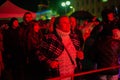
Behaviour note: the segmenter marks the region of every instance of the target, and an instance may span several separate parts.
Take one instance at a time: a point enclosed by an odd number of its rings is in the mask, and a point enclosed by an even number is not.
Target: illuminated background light
[[[66,5],[64,1],[63,3],[62,1],[61,6],[65,7]]]
[[[102,2],[107,2],[109,0],[102,0]]]
[[[66,5],[70,5],[70,1],[66,1]]]

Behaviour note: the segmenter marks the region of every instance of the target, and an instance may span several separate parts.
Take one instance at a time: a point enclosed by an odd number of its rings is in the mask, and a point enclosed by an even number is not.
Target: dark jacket
[[[109,36],[102,38],[96,41],[93,47],[93,52],[95,56],[94,57],[94,61],[96,61],[98,69],[102,68],[106,68],[116,66],[118,65],[118,55],[120,52],[120,41],[118,40],[111,39],[113,38]],[[115,74],[118,74],[118,69],[114,69],[112,70],[100,72],[103,74],[113,74],[111,75]]]

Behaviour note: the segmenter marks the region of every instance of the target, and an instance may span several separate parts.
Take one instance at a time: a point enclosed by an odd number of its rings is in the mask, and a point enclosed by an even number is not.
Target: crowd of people
[[[116,18],[115,12],[110,9],[105,9],[101,12],[102,20],[103,21],[97,20],[99,19],[95,16],[92,17],[81,21],[77,20],[74,16],[70,16],[62,15],[57,17],[53,17],[49,20],[44,21],[42,20],[35,20],[30,12],[26,12],[23,17],[23,22],[19,22],[17,18],[15,17],[11,18],[9,22],[10,23],[4,24],[0,27],[0,79],[3,80],[45,80],[56,77],[61,77],[61,79],[59,80],[72,80],[73,78],[73,77],[67,75],[73,75],[76,73],[93,70],[112,67],[119,66],[120,40],[120,19],[118,15]],[[119,76],[119,70],[118,68],[110,70],[104,71],[98,73],[81,76],[74,77],[74,78],[74,80],[118,80]]]

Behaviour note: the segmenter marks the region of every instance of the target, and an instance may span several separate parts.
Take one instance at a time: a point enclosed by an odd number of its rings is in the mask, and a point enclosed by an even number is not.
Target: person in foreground
[[[59,77],[61,77],[69,75],[73,75],[74,73],[75,68],[77,67],[76,60],[77,57],[82,60],[83,58],[84,60],[84,55],[81,49],[80,42],[78,36],[75,34],[70,34],[70,25],[71,27],[69,20],[70,19],[66,16],[60,16],[55,19],[54,25],[54,29],[53,33],[52,33],[45,35],[40,44],[39,50],[36,52],[36,56],[37,55],[40,62],[41,63],[46,63],[49,67],[46,68],[48,69],[45,69],[46,67],[41,68],[41,71],[45,70],[49,70],[48,71],[45,75],[42,74],[40,75],[43,75],[45,80],[45,78]],[[61,78],[61,80],[70,80],[72,79],[71,76],[69,77]],[[49,77],[48,76],[49,73],[51,73],[51,75],[49,75]],[[45,73],[44,71],[43,73]]]

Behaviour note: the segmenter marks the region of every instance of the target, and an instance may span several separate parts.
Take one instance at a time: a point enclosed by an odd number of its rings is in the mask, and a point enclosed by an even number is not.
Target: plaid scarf
[[[47,63],[49,63],[54,60],[60,56],[64,49],[64,46],[60,37],[56,34],[48,34],[46,35],[45,35],[40,44],[39,50],[36,52],[38,53],[36,53],[40,61],[47,61]],[[77,35],[75,34],[70,34],[70,37],[76,49],[76,50],[80,50],[81,49],[80,46],[80,42]]]

